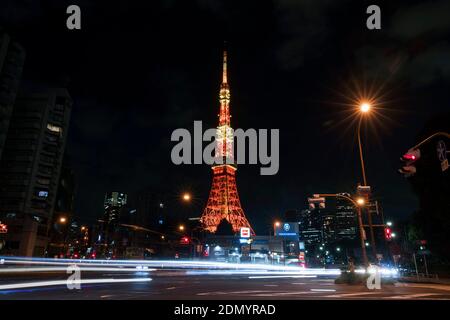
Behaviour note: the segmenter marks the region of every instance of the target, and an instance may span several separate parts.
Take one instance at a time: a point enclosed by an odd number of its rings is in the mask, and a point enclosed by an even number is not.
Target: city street
[[[74,316],[114,320],[141,316],[160,319],[220,319],[220,315],[275,320],[306,317],[307,311],[315,318],[406,318],[405,311],[440,315],[432,304],[447,307],[450,299],[450,22],[450,1],[382,1],[375,4],[364,1],[243,1],[201,0],[120,1],[117,5],[90,0],[69,2],[57,0],[35,1],[1,0],[0,5],[0,298],[2,315],[11,313],[22,318],[25,311],[44,318]],[[399,317],[380,305],[389,304]],[[366,302],[375,306],[353,308]]]
[[[11,299],[117,299],[125,300],[134,299],[192,299],[199,300],[222,299],[231,300],[278,299],[351,299],[355,300],[366,299],[398,300],[417,299],[450,300],[450,285],[432,284],[400,283],[382,285],[381,290],[370,290],[360,285],[336,285],[333,278],[326,276],[311,277],[299,276],[292,277],[272,276],[228,275],[191,274],[192,271],[180,270],[158,270],[147,272],[122,272],[118,274],[114,272],[91,272],[81,274],[82,279],[103,278],[123,279],[151,277],[152,281],[140,283],[94,284],[82,284],[80,290],[75,289],[70,290],[64,285],[5,290],[0,290],[0,300]],[[46,272],[40,273],[14,274],[3,276],[0,285],[38,281],[67,279],[65,272]]]

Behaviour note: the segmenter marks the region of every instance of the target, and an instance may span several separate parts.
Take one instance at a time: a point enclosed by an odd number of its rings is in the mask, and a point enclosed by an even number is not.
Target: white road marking
[[[318,276],[312,275],[296,275],[298,276],[292,275],[282,275],[278,276],[250,276],[247,278],[252,279],[253,279],[276,278],[315,278]]]
[[[267,293],[272,291],[262,290],[251,290],[249,291],[242,291],[224,292],[208,292],[198,293],[196,294],[200,296],[213,295],[219,295],[236,294],[241,294],[260,293],[262,292]]]
[[[169,290],[172,290],[176,288],[177,287],[169,287],[165,289]]]
[[[16,289],[25,288],[43,287],[48,286],[54,286],[67,285],[68,283],[72,285],[77,284],[94,284],[105,283],[109,284],[116,283],[139,282],[147,282],[153,280],[150,278],[133,278],[129,279],[96,279],[74,280],[60,280],[46,281],[42,281],[23,283],[19,283],[4,285],[0,285],[0,290]]]
[[[331,298],[338,298],[353,297],[357,296],[372,295],[377,294],[382,292],[357,292],[355,293],[350,293],[338,294],[326,296],[324,297]]]
[[[317,292],[334,292],[337,290],[333,289],[310,289],[310,291]]]
[[[294,295],[312,294],[313,294],[313,292],[299,291],[295,292],[275,292],[271,293],[255,294],[254,294],[250,296],[259,297],[270,297],[277,296]]]
[[[437,284],[418,284],[400,283],[395,283],[395,286],[398,287],[410,287],[423,288],[427,288],[439,290],[450,291],[450,287],[449,285]]]
[[[278,285],[272,284],[268,284],[263,286],[270,287],[278,287]]]
[[[382,298],[389,299],[412,299],[426,297],[438,295],[442,295],[439,293],[421,293],[417,294],[411,294],[392,296],[388,297],[384,297]]]

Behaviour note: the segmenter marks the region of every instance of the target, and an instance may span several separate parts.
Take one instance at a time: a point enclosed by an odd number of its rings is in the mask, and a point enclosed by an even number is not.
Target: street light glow
[[[180,231],[183,231],[185,229],[184,225],[180,225],[179,228]]]
[[[275,227],[278,227],[282,224],[278,221],[276,221],[274,224]]]
[[[360,107],[360,111],[364,113],[366,113],[370,110],[371,106],[368,102],[365,102],[361,104]]]
[[[361,206],[365,204],[365,200],[363,198],[359,198],[356,200],[357,204]]]
[[[191,199],[191,195],[188,193],[184,193],[182,197],[184,201],[190,201]]]
[[[392,222],[388,221],[390,222],[385,223],[387,224],[387,226],[391,227],[392,226]]]
[[[67,220],[68,219],[64,217],[60,217],[59,222],[61,223],[65,223]]]

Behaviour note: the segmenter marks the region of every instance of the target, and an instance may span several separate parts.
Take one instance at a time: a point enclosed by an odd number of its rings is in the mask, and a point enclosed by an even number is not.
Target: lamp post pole
[[[366,177],[364,160],[363,155],[361,137],[361,126],[363,118],[363,114],[361,114],[358,125],[357,134],[359,149],[359,151],[361,166],[363,181],[363,185],[367,187],[367,181]],[[372,219],[372,215],[370,211],[370,208],[367,208],[368,223],[369,225],[370,237],[373,255],[374,257],[374,261],[376,261],[376,256],[377,252],[376,247],[375,238]]]

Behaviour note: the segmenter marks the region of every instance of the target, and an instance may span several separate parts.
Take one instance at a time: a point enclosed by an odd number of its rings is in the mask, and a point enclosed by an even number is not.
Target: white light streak
[[[54,272],[59,271],[66,272],[68,267],[22,267],[18,268],[12,267],[8,268],[0,269],[0,273],[14,273],[37,272]],[[136,272],[136,268],[124,268],[118,267],[114,268],[110,267],[80,267],[80,271],[97,272]],[[157,269],[137,269],[141,272],[147,272],[154,271]]]
[[[96,279],[74,280],[61,280],[45,281],[41,281],[25,283],[19,283],[3,285],[0,285],[0,290],[9,290],[27,288],[34,288],[39,287],[52,286],[67,285],[67,283],[74,284],[85,284],[114,283],[118,283],[141,282],[148,282],[152,280],[151,278],[138,278],[120,279],[116,279],[110,278],[112,279]]]

